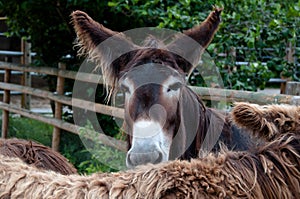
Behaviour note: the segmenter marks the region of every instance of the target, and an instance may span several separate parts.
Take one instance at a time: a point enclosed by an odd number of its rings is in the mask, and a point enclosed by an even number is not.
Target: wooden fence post
[[[289,81],[288,83],[287,81],[286,88],[286,94],[291,95],[300,96],[300,82]]]
[[[295,56],[294,58],[295,52],[295,45],[292,44],[292,42],[288,42],[286,50],[286,55],[285,59],[290,63],[295,63]]]
[[[31,43],[23,39],[22,38],[21,46],[23,54],[21,61],[21,64],[24,64],[26,68],[27,67],[31,64]],[[26,109],[30,110],[30,104],[31,96],[27,94],[22,94],[21,103],[21,107]],[[22,79],[22,85],[31,87],[31,77],[30,72],[23,72]]]
[[[54,127],[53,131],[52,140],[52,149],[56,151],[59,151],[60,137],[60,133],[61,129],[57,127]],[[58,75],[57,79],[57,87],[56,89],[57,95],[63,95],[64,93],[64,78]],[[61,120],[62,118],[62,104],[59,102],[55,101],[55,110],[54,117],[57,119]],[[59,63],[58,66],[58,74],[60,70],[66,70],[66,64],[63,63]]]
[[[288,42],[286,48],[286,52],[285,61],[286,59],[288,63],[295,63],[295,56],[294,58],[295,52],[295,46],[293,46],[292,42]],[[287,84],[289,80],[288,79],[285,83],[281,83],[281,94],[288,94],[292,95],[294,94],[288,93],[287,92]]]
[[[2,138],[7,138],[8,134],[9,118],[9,111],[5,110],[2,110]],[[10,90],[5,89],[4,92],[3,98],[3,102],[9,104],[10,102]],[[9,83],[10,82],[11,70],[7,69],[5,69],[4,81],[5,83]]]

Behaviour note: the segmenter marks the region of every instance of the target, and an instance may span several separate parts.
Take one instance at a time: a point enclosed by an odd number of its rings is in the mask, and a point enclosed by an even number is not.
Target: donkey
[[[74,11],[71,15],[75,31],[77,35],[80,55],[86,55],[101,68],[106,88],[110,89],[110,97],[116,90],[121,89],[125,94],[125,113],[123,126],[128,136],[128,150],[125,164],[130,168],[147,163],[158,163],[169,160],[198,158],[200,154],[212,150],[217,152],[222,144],[233,150],[246,150],[252,147],[254,143],[249,135],[236,127],[227,116],[205,106],[200,97],[187,86],[186,78],[200,61],[202,53],[212,40],[220,22],[220,16],[222,9],[216,7],[202,23],[173,37],[167,44],[153,36],[147,37],[142,45],[137,45],[122,33],[115,32],[96,22],[85,13],[81,11]]]

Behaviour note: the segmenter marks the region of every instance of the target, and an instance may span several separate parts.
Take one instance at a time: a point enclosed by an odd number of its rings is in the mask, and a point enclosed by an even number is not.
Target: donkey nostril
[[[134,168],[135,166],[150,163],[154,164],[161,163],[163,160],[163,155],[161,152],[155,151],[156,152],[146,153],[134,153],[132,154],[128,153],[126,159],[126,166],[129,168]]]
[[[126,165],[128,168],[132,168],[136,166],[138,166],[134,164],[131,159],[131,155],[129,154],[127,154],[126,161]]]

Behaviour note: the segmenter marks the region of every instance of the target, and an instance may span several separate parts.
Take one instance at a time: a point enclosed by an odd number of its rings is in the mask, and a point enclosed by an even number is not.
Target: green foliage
[[[35,58],[36,64],[57,67],[57,62],[64,60],[65,55],[71,55],[71,59],[76,59],[76,50],[73,49],[74,41],[76,36],[71,23],[70,22],[70,15],[72,11],[79,9],[85,11],[96,20],[115,30],[123,30],[130,27],[132,23],[129,19],[123,17],[123,13],[112,12],[107,5],[109,3],[104,0],[71,0],[63,1],[41,0],[0,0],[0,15],[9,17],[8,18],[7,22],[9,29],[8,35],[18,36],[28,38],[32,43],[32,50],[38,54]],[[122,23],[119,22],[120,18],[124,19]]]
[[[69,132],[63,131],[61,133],[61,138],[59,150],[61,154],[67,158],[78,170],[79,173],[84,173],[86,168],[82,166],[80,167],[81,162],[91,159],[91,155],[86,149],[81,140],[79,136]]]
[[[78,169],[80,173],[89,174],[95,173],[98,172],[105,172],[110,171],[110,168],[105,165],[104,165],[97,159],[95,155],[91,155],[90,159],[86,160],[82,162],[78,165]]]
[[[82,141],[81,137],[72,133],[61,131],[60,153],[65,157],[77,168],[79,173],[84,173],[89,174],[98,171],[116,171],[116,169],[112,169],[109,165],[107,165],[100,161],[99,156],[101,156],[101,160],[108,159],[112,157],[115,158],[113,163],[117,164],[120,159],[118,155],[120,152],[116,153],[115,149],[112,149],[99,144],[94,146],[96,147],[92,149],[87,150]],[[52,138],[53,126],[43,123],[39,121],[28,118],[20,117],[10,117],[9,124],[9,137],[13,137],[28,140],[32,140],[47,146],[51,147]],[[84,128],[80,132],[85,133]],[[0,126],[2,122],[0,117]],[[93,127],[88,127],[86,128],[90,129]],[[125,160],[121,160],[124,162]]]
[[[225,88],[239,88],[249,90],[254,90],[265,87],[266,76],[258,74],[252,75],[263,79],[250,86],[239,86],[246,78],[238,79],[249,71],[253,71],[253,67],[249,64],[250,70],[242,67],[236,67],[235,61],[243,61],[257,63],[267,62],[267,68],[261,67],[263,75],[270,70],[273,77],[279,77],[282,71],[287,75],[294,74],[294,79],[299,79],[299,67],[294,66],[291,73],[291,65],[285,61],[287,43],[289,42],[294,46],[299,46],[300,22],[300,0],[278,1],[255,0],[249,1],[219,0],[211,0],[207,1],[193,0],[166,1],[160,0],[115,0],[105,1],[77,0],[59,1],[41,0],[37,1],[27,0],[14,0],[8,1],[0,0],[1,5],[0,13],[7,15],[11,34],[30,37],[34,48],[38,55],[37,63],[55,66],[65,55],[69,54],[75,59],[75,52],[72,47],[75,34],[71,26],[69,14],[74,10],[79,9],[86,11],[96,20],[101,22],[109,28],[120,31],[143,26],[154,26],[179,30],[187,29],[203,21],[214,5],[225,7],[222,15],[223,21],[217,35],[208,49],[220,71],[228,71],[222,73],[225,80]],[[295,59],[299,59],[299,50],[296,50]],[[231,73],[231,80],[227,81],[227,73]],[[226,53],[226,57],[219,57],[219,53]],[[236,72],[232,73],[230,68],[237,68]]]
[[[213,49],[210,47],[213,56],[218,60],[216,63],[223,73],[226,88],[227,87],[235,89],[255,90],[258,88],[264,88],[266,80],[271,77],[280,77],[282,72],[291,70],[290,64],[285,60],[287,43],[291,42],[293,46],[300,44],[299,37],[300,33],[299,29],[300,23],[300,1],[277,1],[269,2],[264,0],[248,1],[241,1],[235,4],[230,0],[221,1],[224,6],[223,22],[217,35],[214,41]],[[244,61],[258,64],[256,67],[252,63],[246,67],[235,67],[235,61]],[[224,51],[229,56],[221,58],[216,55]],[[262,66],[261,62],[266,62],[268,66]],[[295,54],[294,58],[299,60],[299,55]],[[294,72],[299,69],[293,67]],[[235,52],[232,51],[235,47]]]
[[[125,153],[104,145],[100,143],[102,142],[97,138],[98,132],[94,131],[91,123],[88,123],[88,125],[80,130],[81,134],[80,136],[64,131],[61,132],[61,139],[59,151],[64,156],[77,168],[79,173],[83,173],[88,174],[93,173],[98,171],[109,172],[116,171],[124,168],[125,158]],[[10,117],[9,124],[9,137],[13,137],[21,139],[32,140],[47,146],[51,147],[52,138],[53,126],[43,123],[39,121],[28,118],[20,117]],[[122,140],[121,132],[115,136]],[[2,122],[0,117],[0,126]]]
[[[99,137],[99,132],[96,132],[93,127],[91,123],[90,123],[84,127],[80,129],[80,137],[85,146],[87,151],[91,152],[91,159],[87,160],[83,162],[79,165],[79,168],[84,167],[84,172],[88,173],[92,173],[98,171],[102,171],[109,172],[121,170],[125,169],[125,162],[126,154],[123,152],[116,149],[115,148],[104,145]]]
[[[256,91],[257,87],[261,88],[259,89],[264,89],[267,81],[268,81],[271,76],[271,73],[267,66],[262,64],[263,63],[253,63],[246,65],[242,65],[238,67],[228,67],[227,70],[222,71],[223,80],[225,85],[229,85],[230,88],[238,90],[249,90]]]
[[[111,12],[125,13],[130,18],[138,20],[139,24],[143,26],[157,26],[163,28],[168,28],[176,30],[185,29],[191,27],[196,24],[200,23],[206,16],[212,8],[214,1],[211,0],[207,1],[183,0],[175,1],[153,0],[148,1],[142,0],[113,0],[108,3],[108,6],[112,7]]]
[[[191,27],[203,21],[211,10],[213,4],[224,8],[221,26],[213,42],[208,49],[220,71],[226,88],[237,89],[250,90],[254,91],[258,88],[264,88],[266,82],[271,77],[279,77],[282,71],[286,74],[291,75],[291,65],[285,61],[287,43],[290,42],[294,45],[300,45],[300,41],[299,37],[300,33],[300,11],[300,0],[286,1],[274,1],[270,2],[265,0],[244,1],[224,0],[212,0],[204,2],[197,0],[173,1],[151,0],[153,1],[123,0],[119,1],[113,0],[108,5],[112,7],[112,11],[125,13],[130,17],[134,17],[140,21],[144,25],[183,30]],[[236,66],[236,61],[251,62],[246,66]],[[300,73],[299,69],[294,66],[292,70],[294,74]],[[193,81],[202,85],[204,80],[200,78]],[[226,53],[225,57],[217,56],[221,53]],[[299,58],[298,50],[295,55],[295,59]],[[267,66],[260,64],[263,62],[267,63]],[[293,79],[297,79],[295,75]]]

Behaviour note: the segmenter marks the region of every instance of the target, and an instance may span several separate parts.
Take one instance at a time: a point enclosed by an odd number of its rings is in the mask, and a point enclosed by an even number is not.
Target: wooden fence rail
[[[0,109],[10,112],[12,112],[23,116],[26,117],[37,120],[42,122],[67,131],[78,135],[80,134],[80,129],[83,129],[80,126],[63,121],[55,118],[47,117],[37,113],[35,113],[26,109],[17,107],[17,106],[12,105],[4,103],[5,102],[0,102]],[[99,138],[103,144],[108,146],[112,146],[122,151],[126,151],[127,149],[126,144],[124,141],[118,140],[115,139],[105,135],[99,133]],[[88,135],[91,130],[86,129],[83,131],[86,131]]]
[[[281,94],[268,94],[261,92],[240,91],[227,89],[203,88],[205,87],[191,87],[191,89],[199,95],[200,95],[202,99],[207,100],[219,101],[234,102],[247,102],[254,103],[262,105],[267,104],[283,104],[300,105],[300,96],[289,95]]]
[[[228,102],[246,101],[259,104],[266,104],[275,103],[282,104],[280,103],[287,104],[293,104],[298,105],[300,104],[300,100],[298,96],[278,94],[266,94],[262,92],[239,91],[237,90],[223,89],[213,88],[195,87],[191,86],[190,88],[195,92],[200,95],[201,95],[202,99],[206,100],[210,100],[221,101],[225,99]],[[25,72],[33,72],[71,79],[84,82],[91,83],[101,84],[104,80],[96,74],[85,73],[65,70],[60,70],[56,68],[44,67],[26,67],[10,63],[0,61],[0,69],[7,69]],[[47,98],[49,96],[42,96]],[[38,90],[37,88],[33,90]]]
[[[102,104],[95,103],[90,101],[64,96],[61,89],[63,80],[65,78],[91,83],[95,83],[98,84],[102,82],[102,78],[98,75],[65,70],[63,67],[59,69],[46,67],[35,67],[13,64],[4,62],[0,62],[0,69],[3,69],[7,71],[3,82],[0,82],[0,89],[4,89],[4,100],[0,103],[0,107],[3,111],[2,132],[2,137],[7,137],[8,121],[8,114],[11,112],[49,124],[55,127],[55,131],[59,132],[59,128],[79,135],[81,127],[61,120],[61,114],[57,114],[54,118],[31,112],[31,111],[24,108],[20,108],[10,104],[9,93],[11,91],[18,91],[24,94],[38,96],[55,101],[56,105],[59,108],[55,111],[59,111],[61,104],[67,105],[80,108],[84,107],[84,109],[120,118],[124,118],[124,111],[123,109]],[[190,88],[200,95],[201,95],[202,99],[209,100],[230,102],[243,101],[247,101],[252,103],[263,104],[279,103],[300,105],[300,96],[284,95],[280,94],[276,95],[270,95],[259,92],[236,91],[234,90],[209,88],[195,87]],[[21,85],[9,83],[9,77],[10,71],[15,71],[13,70],[24,72],[33,72],[55,76],[59,79],[57,89],[60,90],[56,94],[48,91]],[[98,134],[103,144],[115,147],[123,151],[126,151],[126,145],[124,141],[117,140],[103,134]],[[53,137],[52,147],[57,150],[59,142],[59,133],[54,134],[54,139]],[[7,118],[5,122],[3,118]]]
[[[79,73],[75,71],[62,70],[56,69],[58,68],[42,67],[43,66],[37,67],[27,66],[23,65],[19,65],[11,63],[3,62],[0,61],[0,69],[8,69],[16,71],[29,72],[33,72],[37,73],[42,74],[57,76],[65,78],[70,79],[81,81],[89,83],[94,83],[98,84],[102,82],[104,82],[103,81],[102,77],[99,77],[99,75],[87,73]]]
[[[73,98],[62,95],[55,94],[51,92],[44,90],[33,88],[11,83],[4,83],[0,82],[0,89],[15,91],[17,91],[28,94],[36,96],[41,97],[61,103],[66,105],[73,106],[80,108],[84,107],[84,109],[95,112],[113,116],[115,117],[122,118],[124,117],[124,110],[120,108],[113,107],[106,105],[96,103],[76,98]]]

